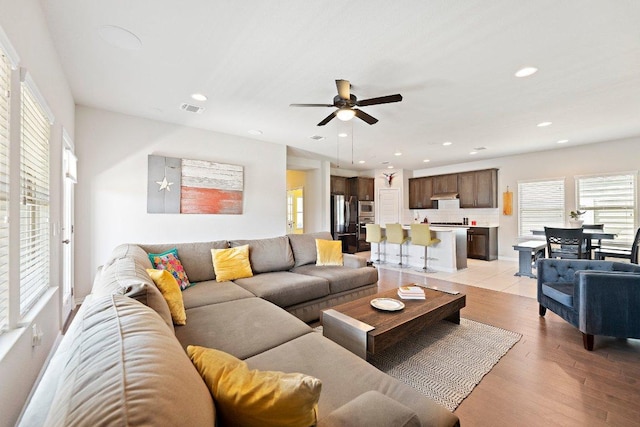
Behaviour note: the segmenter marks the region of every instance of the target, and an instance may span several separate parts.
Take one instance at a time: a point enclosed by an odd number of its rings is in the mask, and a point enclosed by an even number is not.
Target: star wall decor
[[[160,186],[158,190],[159,192],[164,190],[169,191],[171,190],[170,186],[174,184],[173,182],[168,182],[168,181],[165,174],[162,181],[156,181],[156,185],[157,184]]]

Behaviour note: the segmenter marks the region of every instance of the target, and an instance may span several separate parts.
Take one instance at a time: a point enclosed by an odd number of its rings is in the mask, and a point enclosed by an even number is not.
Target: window
[[[542,229],[546,226],[551,227],[564,227],[565,223],[564,178],[550,180],[540,181],[518,182],[518,204],[519,226],[519,237],[532,236],[531,230],[536,229]]]
[[[11,79],[11,68],[9,60],[0,45],[0,332],[4,330],[8,325],[9,268],[9,226],[8,221],[9,197],[9,98]]]
[[[635,211],[636,173],[619,173],[610,175],[592,176],[576,176],[577,209],[586,212],[583,218],[585,223],[604,224],[606,230],[616,233],[618,237],[613,241],[607,242],[607,246],[620,246],[629,247],[633,240],[635,232]]]
[[[21,182],[20,207],[20,316],[24,315],[47,289],[49,285],[49,263],[50,255],[49,232],[49,154],[50,115],[34,86],[27,77],[21,87],[20,178]]]

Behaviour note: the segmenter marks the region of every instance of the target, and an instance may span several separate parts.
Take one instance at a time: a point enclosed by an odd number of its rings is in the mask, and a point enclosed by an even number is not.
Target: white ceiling
[[[50,29],[77,104],[283,144],[295,155],[311,153],[353,170],[380,168],[385,160],[396,168],[417,169],[539,150],[546,150],[640,135],[640,1],[636,0],[469,0],[353,1],[281,0],[277,1],[145,0],[82,1],[76,0],[42,0]],[[336,94],[335,79],[350,79],[353,93],[360,99],[401,93],[403,102],[361,108],[381,121],[371,126],[357,119],[345,123],[335,119],[323,128],[315,125],[332,112],[332,108],[292,108],[289,103],[330,103]],[[143,43],[139,50],[120,49],[106,42],[99,34],[103,25],[115,25],[133,32]],[[540,71],[529,78],[514,78],[514,72],[525,66],[536,66]],[[202,114],[187,113],[178,108],[184,102],[207,108]],[[195,91],[209,96],[206,102],[196,102],[189,97]],[[474,156],[468,153],[478,146],[487,148]],[[348,131],[352,136],[338,140],[339,131]],[[262,130],[261,136],[250,136],[248,130]],[[542,121],[554,122],[550,127],[536,127]],[[318,142],[309,138],[314,134],[327,138]],[[561,147],[556,141],[568,139]]]

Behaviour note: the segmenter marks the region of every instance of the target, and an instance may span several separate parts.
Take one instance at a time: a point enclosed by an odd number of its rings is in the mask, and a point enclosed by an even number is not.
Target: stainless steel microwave
[[[358,216],[374,216],[374,202],[372,201],[359,201],[358,204]]]

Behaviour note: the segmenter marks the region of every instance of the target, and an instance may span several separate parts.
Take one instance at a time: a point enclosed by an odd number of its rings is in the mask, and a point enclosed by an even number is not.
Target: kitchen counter
[[[429,266],[430,269],[447,272],[454,272],[467,267],[467,226],[458,226],[454,227],[446,226],[434,226],[429,227],[432,233],[432,237],[439,238],[441,242],[428,248]],[[410,241],[403,246],[403,254],[409,254],[403,257],[403,264],[408,265],[418,270],[423,268],[424,264],[424,246],[412,245]],[[400,261],[398,245],[385,243],[381,249],[381,256],[382,260],[390,264],[398,264]],[[403,225],[403,228],[409,237],[411,236],[410,225]],[[383,226],[382,231],[386,232]]]

